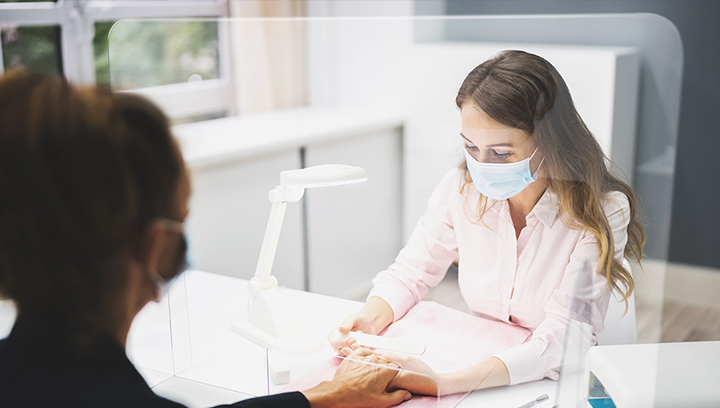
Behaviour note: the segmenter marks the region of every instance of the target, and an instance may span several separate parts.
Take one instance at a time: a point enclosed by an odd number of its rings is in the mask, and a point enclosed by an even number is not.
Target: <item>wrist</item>
[[[459,382],[459,381],[463,379],[458,377],[457,372],[452,372],[450,373],[436,374],[436,380],[438,391],[438,395],[443,395],[452,394],[471,390],[464,389]]]
[[[359,313],[367,318],[370,323],[374,333],[368,333],[371,334],[377,334],[382,331],[394,321],[394,314],[392,309],[388,303],[382,298],[375,296],[370,296]]]
[[[339,406],[341,402],[344,399],[342,395],[343,391],[343,387],[339,386],[335,381],[325,381],[313,388],[302,392],[302,393],[310,404],[311,408],[330,408]]]

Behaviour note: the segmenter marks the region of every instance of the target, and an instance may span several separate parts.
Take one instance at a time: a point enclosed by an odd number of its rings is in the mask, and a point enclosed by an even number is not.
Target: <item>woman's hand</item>
[[[415,394],[435,396],[448,393],[442,389],[442,384],[444,376],[435,372],[429,365],[417,358],[404,354],[388,352],[377,352],[381,359],[399,366],[401,370],[388,386],[388,390],[405,389]]]
[[[358,346],[355,339],[346,335],[351,331],[358,331],[369,334],[378,334],[374,328],[370,317],[361,312],[348,315],[340,324],[339,326],[328,335],[328,340],[333,349],[341,356],[349,356]]]
[[[496,357],[492,357],[479,363],[455,372],[439,374],[422,361],[410,355],[387,352],[377,352],[381,360],[396,364],[401,368],[400,373],[389,383],[388,390],[405,389],[415,394],[429,395],[433,396],[451,394],[492,387],[508,385],[510,381],[509,371],[503,362]]]
[[[336,352],[342,356],[348,356],[358,347],[355,340],[346,335],[351,331],[360,331],[364,333],[376,335],[386,328],[393,320],[394,313],[388,303],[379,297],[371,296],[360,311],[349,315],[341,322],[339,326],[328,335],[328,341]]]
[[[382,408],[398,404],[411,398],[410,392],[396,388],[390,389],[389,384],[397,375],[399,368],[395,365],[382,360],[370,350],[365,348],[359,348],[345,358],[338,368],[332,381],[322,383],[313,389],[303,392],[313,408],[337,407],[339,406],[351,408],[355,407]]]

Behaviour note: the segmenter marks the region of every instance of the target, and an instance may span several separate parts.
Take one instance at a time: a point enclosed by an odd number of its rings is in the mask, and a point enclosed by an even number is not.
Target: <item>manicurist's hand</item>
[[[350,314],[341,322],[339,326],[328,335],[328,341],[334,350],[341,356],[349,356],[358,346],[355,339],[346,335],[351,331],[358,331],[370,334],[377,334],[377,330],[373,326],[371,318],[362,312]]]
[[[401,370],[393,379],[388,386],[388,390],[405,389],[415,394],[422,395],[429,395],[433,396],[447,394],[442,388],[444,386],[444,376],[435,372],[429,365],[419,359],[406,354],[382,351],[378,353],[380,359],[399,366]]]
[[[358,347],[355,343],[355,340],[345,335],[352,331],[358,331],[369,334],[377,334],[386,328],[393,320],[394,315],[392,309],[387,302],[378,297],[370,297],[359,312],[348,315],[328,336],[328,340],[330,344],[337,353],[342,356],[348,356]]]
[[[411,393],[405,390],[395,388],[391,391],[387,391],[389,384],[398,373],[398,367],[380,359],[370,349],[359,348],[346,357],[338,368],[332,381],[322,383],[316,387],[303,393],[310,403],[312,408],[346,407],[351,408],[359,407],[376,408],[383,408],[398,404],[411,398]]]
[[[500,359],[493,357],[458,371],[447,373],[437,373],[429,366],[419,359],[406,354],[382,351],[378,352],[380,359],[399,366],[401,370],[389,385],[388,390],[405,389],[415,394],[426,395],[443,395],[471,391],[478,389],[508,385],[510,381],[509,371],[505,365]]]

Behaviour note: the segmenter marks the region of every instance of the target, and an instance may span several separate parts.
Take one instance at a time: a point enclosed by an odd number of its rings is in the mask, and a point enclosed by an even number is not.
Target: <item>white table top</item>
[[[177,400],[191,407],[210,406],[246,398],[280,391],[283,386],[276,386],[267,378],[266,361],[266,350],[230,330],[230,322],[245,315],[249,298],[245,280],[198,271],[190,271],[171,289],[172,302],[186,296],[188,329],[190,339],[191,366],[172,376],[172,357],[156,352],[164,348],[156,343],[160,340],[169,341],[168,317],[166,299],[160,304],[151,305],[138,316],[131,331],[128,352],[158,394]],[[313,316],[305,321],[308,331],[314,331],[324,338],[348,313],[358,311],[363,304],[358,302],[300,291],[286,289],[282,292],[301,316]],[[547,392],[551,399],[535,406],[539,408],[549,408],[553,405],[557,391],[557,383],[548,379],[532,383],[475,391],[461,403],[460,407],[484,406],[516,408]],[[306,370],[332,357],[334,352],[327,346],[322,352],[305,358]],[[175,350],[175,360],[184,358]],[[159,367],[161,370],[148,370],[142,367]],[[165,328],[164,334],[157,327]]]

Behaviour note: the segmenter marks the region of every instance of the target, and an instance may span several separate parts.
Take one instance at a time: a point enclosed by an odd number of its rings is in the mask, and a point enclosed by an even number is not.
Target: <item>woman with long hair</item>
[[[12,72],[0,77],[0,298],[10,299],[17,309],[17,318],[9,336],[0,341],[0,404],[4,407],[177,407],[181,405],[155,395],[125,355],[125,343],[133,319],[144,306],[160,296],[161,288],[185,269],[186,242],[182,225],[188,214],[189,179],[181,153],[164,114],[148,100],[135,95],[73,86],[62,79],[48,79],[24,72]],[[245,400],[231,406],[244,407],[386,407],[410,398],[408,391],[385,391],[397,371],[366,350],[359,350],[341,364],[335,378],[309,390]]]
[[[616,291],[626,300],[634,288],[631,273],[623,267],[623,257],[641,258],[646,234],[639,220],[639,201],[631,188],[609,169],[609,161],[577,112],[564,80],[550,63],[539,56],[520,51],[506,51],[472,69],[457,93],[456,104],[461,113],[462,129],[458,138],[463,142],[465,161],[446,175],[430,197],[428,209],[392,265],[374,278],[374,287],[361,311],[346,318],[337,329],[342,333],[355,330],[376,334],[403,316],[427,294],[428,286],[434,286],[442,279],[451,263],[457,258],[460,290],[470,310],[478,315],[525,327],[533,333],[524,343],[501,352],[484,361],[454,373],[438,374],[417,359],[394,357],[401,367],[428,374],[436,383],[401,374],[392,383],[420,394],[449,393],[558,377],[567,323],[571,316],[581,319],[594,334],[601,332],[611,292]],[[340,355],[349,353],[358,346],[346,337],[330,335],[331,342]],[[595,272],[587,279],[588,289],[575,291],[584,264]],[[573,309],[575,304],[585,305],[583,317]]]

